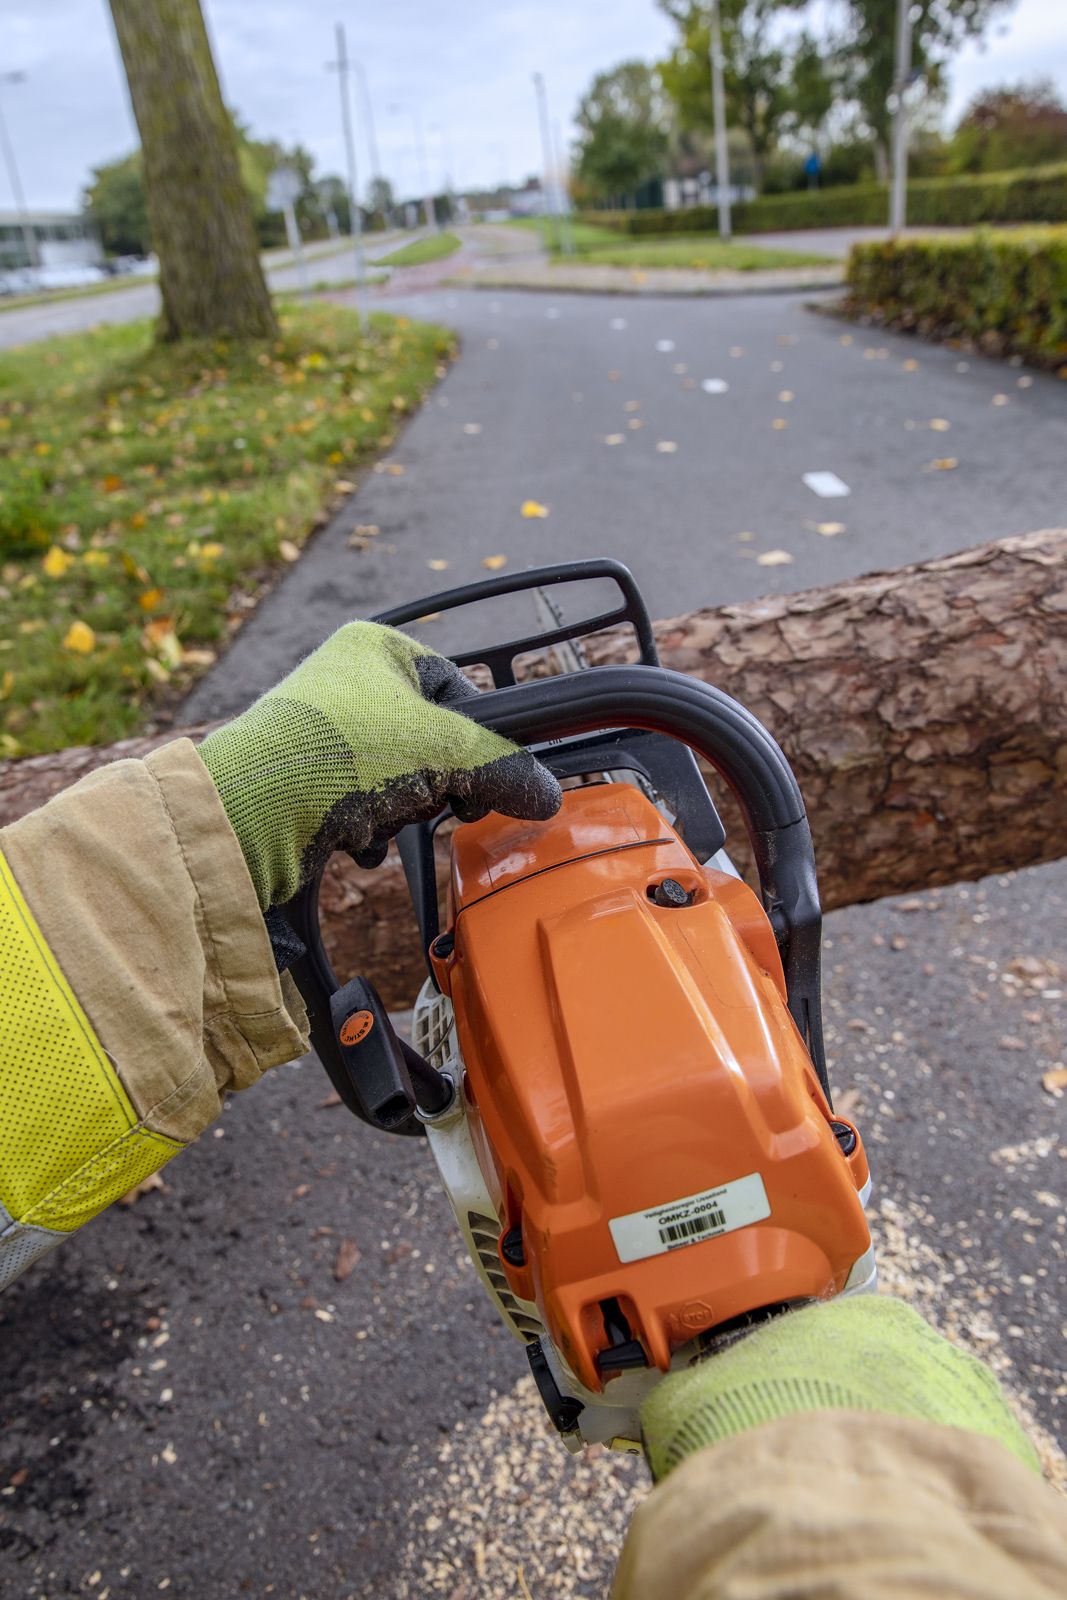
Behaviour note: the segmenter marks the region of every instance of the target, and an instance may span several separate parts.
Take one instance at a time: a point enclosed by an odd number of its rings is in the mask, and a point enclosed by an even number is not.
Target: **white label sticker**
[[[728,1183],[651,1209],[609,1220],[609,1226],[620,1261],[627,1263],[690,1245],[765,1219],[771,1214],[762,1175],[754,1173]]]

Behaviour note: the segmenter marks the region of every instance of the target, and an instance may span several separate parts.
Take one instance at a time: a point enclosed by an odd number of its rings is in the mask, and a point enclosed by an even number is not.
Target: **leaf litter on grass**
[[[80,743],[104,743],[130,734],[150,711],[160,689],[182,692],[252,609],[271,568],[298,553],[332,501],[354,491],[352,477],[338,475],[393,444],[399,417],[414,409],[453,352],[452,336],[442,329],[376,315],[359,332],[352,313],[334,306],[283,310],[279,339],[238,347],[219,341],[156,348],[147,322],[105,327],[0,356],[0,601],[18,645],[13,681],[0,707],[0,739],[4,755],[32,754]]]

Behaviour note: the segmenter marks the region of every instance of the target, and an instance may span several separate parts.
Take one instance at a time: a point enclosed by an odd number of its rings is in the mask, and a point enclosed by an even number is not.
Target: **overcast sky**
[[[334,22],[346,23],[350,54],[359,55],[369,79],[383,167],[398,189],[408,194],[420,188],[411,119],[413,108],[421,108],[431,181],[439,186],[447,169],[459,187],[520,178],[540,167],[538,127],[530,73],[540,69],[548,81],[552,117],[568,140],[574,106],[593,73],[631,56],[654,59],[665,51],[671,29],[652,0],[384,0],[347,7],[338,0],[205,0],[226,99],[259,135],[303,142],[315,154],[320,172],[343,170],[337,81],[323,69],[334,53]],[[0,86],[4,111],[31,207],[75,206],[91,167],[130,150],[136,138],[105,0],[0,0],[0,71],[23,70],[25,83]],[[1067,95],[1067,6],[1060,0],[1022,0],[990,33],[984,51],[969,46],[953,64],[950,116],[981,86],[1041,73],[1053,76]],[[6,173],[0,172],[0,210],[12,204]],[[365,176],[368,161],[361,141],[360,166]]]

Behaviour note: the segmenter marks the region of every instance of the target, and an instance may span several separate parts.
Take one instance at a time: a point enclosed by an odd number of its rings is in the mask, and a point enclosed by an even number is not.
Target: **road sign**
[[[303,181],[300,174],[292,167],[279,167],[270,174],[267,185],[266,196],[266,205],[270,211],[284,211],[295,204],[303,191]]]

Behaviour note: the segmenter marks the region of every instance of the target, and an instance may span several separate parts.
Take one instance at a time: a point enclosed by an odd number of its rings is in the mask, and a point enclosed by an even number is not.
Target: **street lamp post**
[[[726,122],[723,57],[719,0],[710,0],[710,42],[709,46],[716,160],[716,176],[719,231],[720,239],[727,244],[731,238],[731,209],[729,189],[729,163]]]
[[[348,59],[344,24],[336,23],[337,60],[328,64],[328,68],[337,72],[339,81],[343,130],[346,154],[350,233],[353,243],[358,294],[365,287],[365,265],[362,238],[362,221],[358,197],[357,170],[351,119],[349,83],[350,65]],[[358,316],[359,304],[357,298],[356,309]]]
[[[533,78],[538,107],[543,163],[543,190],[546,219],[551,219],[549,226],[557,247],[561,245],[556,189],[553,170],[554,164],[549,124],[547,94],[544,75],[535,71]]]
[[[425,143],[423,135],[421,113],[416,106],[411,113],[415,135],[416,149],[424,198],[423,204],[425,221],[427,226],[437,229],[438,223],[435,199],[431,191],[428,174]]]
[[[27,210],[13,147],[10,140],[5,120],[0,105],[0,143],[14,199],[27,257],[28,266],[33,269],[39,265],[37,245]],[[19,70],[0,71],[0,84],[17,84],[25,81],[26,74]]]
[[[896,236],[904,228],[906,217],[906,199],[908,128],[905,94],[911,75],[912,24],[911,11],[911,0],[897,0],[896,38],[892,143],[893,163],[889,223],[891,236]]]

